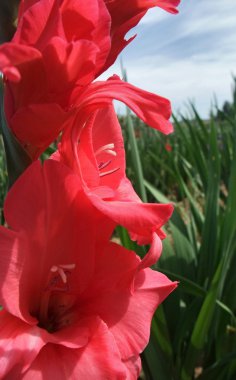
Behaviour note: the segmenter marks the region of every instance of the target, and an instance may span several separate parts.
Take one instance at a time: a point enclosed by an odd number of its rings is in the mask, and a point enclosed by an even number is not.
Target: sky
[[[203,118],[207,118],[216,100],[220,108],[225,100],[231,100],[232,80],[232,74],[236,75],[236,0],[182,0],[178,15],[169,14],[158,8],[151,8],[138,26],[128,33],[127,38],[137,33],[137,37],[121,54],[124,67],[127,71],[129,82],[141,88],[171,99],[173,111],[177,113],[187,114],[188,101],[194,102],[198,111]],[[119,58],[114,65],[101,77],[104,79],[115,73],[121,76],[120,63]],[[117,112],[124,112],[124,107],[117,102],[116,106]]]

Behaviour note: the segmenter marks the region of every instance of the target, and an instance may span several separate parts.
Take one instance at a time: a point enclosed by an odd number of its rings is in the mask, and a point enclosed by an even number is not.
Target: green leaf
[[[164,203],[174,203],[171,201],[166,197],[159,191],[147,181],[145,180],[144,179],[144,184],[146,187],[154,197],[157,201],[157,202]]]
[[[166,357],[154,338],[151,336],[150,340],[148,345],[141,356],[143,368],[145,373],[146,380],[152,380],[156,379],[161,380],[174,380],[172,373],[172,368],[169,361]]]
[[[155,338],[165,355],[169,358],[170,362],[172,362],[173,358],[173,351],[172,349],[170,337],[166,320],[164,310],[162,305],[160,305],[157,310],[153,318],[151,331],[153,335],[153,338]]]
[[[220,277],[222,272],[223,260],[221,260],[220,264],[219,264],[214,276],[210,287],[207,293],[201,308],[200,312],[197,317],[191,337],[190,342],[184,362],[181,374],[181,380],[191,380],[195,366],[200,353],[206,342],[208,334],[209,329],[211,325],[214,314],[220,281]]]
[[[8,176],[9,182],[9,187],[11,187],[17,179],[32,162],[31,158],[23,148],[12,133],[8,127],[6,121],[4,110],[3,86],[3,82],[0,77],[0,93],[1,123],[1,127],[4,143],[6,156]]]
[[[206,197],[205,216],[205,220],[202,232],[202,242],[199,254],[198,278],[200,283],[205,283],[207,278],[209,283],[216,268],[218,261],[218,248],[217,244],[218,240],[218,221],[219,199],[220,170],[220,162],[215,125],[214,123],[211,124],[210,147],[210,154],[208,166],[208,180]]]
[[[229,364],[231,364],[233,359],[236,359],[236,351],[234,351],[213,364],[213,365],[209,367],[204,370],[202,375],[197,379],[202,380],[232,380],[236,378],[234,377],[228,377]],[[236,374],[234,371],[234,375]]]

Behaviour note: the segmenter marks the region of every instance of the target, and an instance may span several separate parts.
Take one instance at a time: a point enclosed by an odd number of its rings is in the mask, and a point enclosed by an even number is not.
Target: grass
[[[236,375],[236,303],[235,299],[236,283],[235,271],[236,265],[236,109],[232,104],[230,115],[221,113],[220,117],[212,115],[208,121],[202,120],[192,104],[192,115],[189,119],[182,116],[174,119],[175,131],[173,135],[166,137],[150,129],[133,116],[121,117],[126,143],[127,161],[127,172],[142,198],[134,160],[131,135],[128,129],[131,120],[141,165],[148,202],[174,202],[175,212],[167,228],[168,237],[164,242],[163,254],[156,268],[169,276],[180,281],[178,289],[165,302],[162,308],[157,311],[153,324],[151,341],[143,357],[146,379],[173,380],[189,380],[198,375],[198,380],[234,380]]]

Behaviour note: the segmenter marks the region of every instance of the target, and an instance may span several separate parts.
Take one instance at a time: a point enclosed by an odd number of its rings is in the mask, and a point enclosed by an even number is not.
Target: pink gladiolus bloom
[[[75,379],[102,380],[107,379],[136,380],[140,371],[140,353],[148,342],[151,318],[156,308],[177,285],[163,275],[146,267],[134,253],[108,241],[107,232],[97,223],[96,210],[90,205],[81,188],[79,177],[62,164],[49,159],[41,168],[40,162],[35,162],[18,180],[8,194],[5,205],[5,214],[9,229],[0,226],[0,280],[1,286],[0,299],[3,309],[0,313],[1,330],[0,351],[0,377],[11,379],[37,380],[54,378],[62,380]]]
[[[72,0],[57,1],[39,0],[23,0],[21,4],[17,31],[12,41],[4,44],[0,48],[0,69],[3,73],[6,81],[5,90],[5,112],[9,127],[33,159],[38,157],[58,135],[62,131],[70,127],[76,117],[83,119],[88,117],[88,112],[111,102],[114,98],[125,102],[144,122],[166,134],[172,132],[172,127],[169,121],[171,110],[169,100],[141,90],[121,81],[117,76],[108,81],[91,83],[109,64],[109,60],[114,60],[121,49],[117,47],[117,37],[123,29],[122,23],[128,21],[124,31],[130,29],[134,16],[140,19],[147,9],[155,5],[170,10],[168,4],[176,5],[178,1],[153,1],[146,5],[132,3],[130,16],[123,12],[121,19],[116,18],[114,11],[118,1],[105,3],[101,0],[92,1],[82,0],[78,3]]]
[[[117,224],[121,225],[128,229],[130,236],[140,244],[150,244],[153,240],[153,233],[157,233],[162,238],[165,236],[160,229],[169,219],[173,211],[173,206],[169,204],[142,203],[140,199],[135,192],[132,185],[126,176],[125,154],[123,138],[120,125],[112,105],[94,112],[83,128],[75,124],[74,129],[70,134],[64,136],[58,153],[52,157],[55,159],[61,161],[73,169],[81,179],[84,191],[89,200],[99,211]]]

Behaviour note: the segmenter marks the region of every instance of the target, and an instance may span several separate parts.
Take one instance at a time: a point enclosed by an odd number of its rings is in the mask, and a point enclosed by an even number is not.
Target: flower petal
[[[120,125],[114,110],[114,106],[109,106],[96,111],[83,128],[80,137],[80,142],[78,148],[78,166],[80,169],[80,174],[86,184],[91,190],[95,187],[102,186],[108,187],[114,191],[119,184],[121,179],[125,176],[125,155],[123,139]],[[111,175],[104,175],[107,170],[113,174]],[[71,152],[67,152],[67,156],[73,153]],[[103,170],[103,164],[105,165]]]
[[[150,269],[142,269],[142,262],[138,259],[134,253],[114,244],[110,244],[106,249],[103,248],[102,252],[98,250],[97,255],[102,264],[96,264],[96,273],[87,292],[87,296],[82,304],[85,311],[89,314],[97,313],[106,323],[114,336],[120,351],[123,361],[133,356],[138,355],[142,352],[149,340],[151,320],[154,313],[157,307],[176,287],[176,283],[172,282],[164,275]],[[135,281],[131,290],[132,281]],[[88,298],[89,293],[92,295]]]
[[[139,356],[133,356],[126,360],[123,360],[123,362],[127,367],[128,371],[126,380],[136,380],[140,377],[139,376],[141,369],[141,360]]]
[[[151,241],[153,232],[158,231],[169,219],[173,211],[173,206],[169,204],[142,203],[137,201],[129,200],[129,193],[127,193],[127,199],[109,200],[104,200],[102,199],[92,192],[86,194],[94,206],[105,215],[118,224],[126,228],[134,239],[139,241],[139,237],[145,237],[147,243]]]
[[[72,97],[72,98],[84,111],[84,107],[87,110],[88,114],[100,107],[104,107],[106,105],[110,105],[113,99],[115,99],[125,103],[147,124],[165,134],[168,134],[172,132],[173,128],[169,120],[171,113],[171,108],[169,100],[138,88],[124,81],[122,81],[116,74],[107,81],[98,81],[93,83],[89,86],[81,93],[79,94],[76,88]]]
[[[60,106],[55,103],[43,103],[41,104],[34,104],[18,109],[10,120],[10,126],[14,133],[24,146],[31,156],[35,159],[56,139],[61,130],[70,125],[73,120],[75,115],[72,110],[67,112],[63,110]]]
[[[21,1],[20,5],[17,30],[13,38],[13,42],[21,45],[35,46],[37,49],[42,50],[53,36],[58,35],[63,36],[64,33],[59,10],[58,1],[56,0],[46,1],[48,0],[27,0],[25,1]]]
[[[0,265],[0,289],[1,305],[9,311],[10,313],[23,319],[24,318],[21,311],[25,306],[25,302],[24,298],[21,303],[21,290],[19,284],[23,269],[24,261],[25,261],[24,254],[27,248],[23,238],[16,233],[5,228],[0,225],[0,242],[1,246]],[[28,320],[32,325],[36,324],[36,319],[28,315]]]
[[[72,264],[76,267],[71,276],[72,285],[76,281],[76,287],[74,291],[81,292],[86,288],[92,274],[94,265],[94,249],[96,230],[96,214],[81,189],[79,177],[62,164],[49,159],[42,167],[38,161],[32,164],[17,181],[8,194],[5,204],[5,216],[9,226],[18,233],[20,245],[10,253],[4,250],[0,258],[1,262],[5,265],[5,276],[1,280],[7,284],[3,289],[3,297],[6,302],[11,288],[14,286],[21,291],[16,297],[15,303],[20,309],[18,313],[15,309],[14,314],[32,322],[32,315],[37,315],[41,293],[47,285],[51,268],[55,265],[62,264]],[[5,238],[5,233],[0,231],[0,241]],[[104,231],[100,231],[101,239]],[[78,217],[83,214],[83,218]]]
[[[127,371],[126,366],[122,363],[119,352],[113,337],[105,324],[101,321],[96,331],[86,346],[82,349],[72,349],[57,345],[49,344],[43,348],[29,369],[22,378],[25,380],[40,380],[54,378],[58,380],[79,379],[94,380],[108,380],[112,379],[123,380],[127,379],[126,375]]]
[[[103,67],[104,65],[110,50],[110,28],[111,20],[110,15],[105,5],[103,0],[97,0],[88,2],[87,0],[80,0],[80,4],[79,8],[76,0],[65,0],[62,5],[62,19],[66,37],[68,41],[84,39],[93,41],[99,49],[96,60],[96,72],[103,71]]]
[[[54,37],[46,47],[43,52],[43,58],[47,72],[49,91],[54,93],[54,99],[63,92],[68,88],[76,83],[80,86],[83,86],[91,82],[94,78],[95,74],[96,56],[98,52],[98,47],[93,42],[86,40],[82,40],[69,43],[61,38],[59,37]]]
[[[20,374],[28,368],[37,356],[42,347],[45,345],[45,337],[40,335],[40,329],[36,326],[32,326],[25,323],[3,310],[0,313],[0,333],[1,337],[0,342],[0,378],[15,379],[21,378]]]

